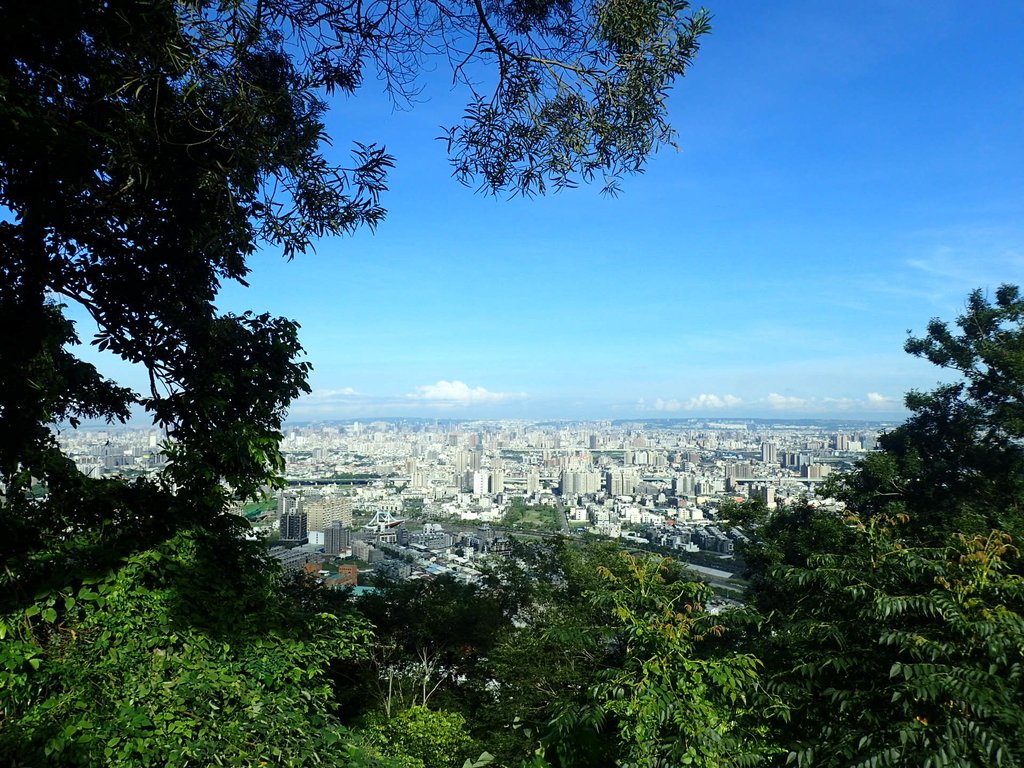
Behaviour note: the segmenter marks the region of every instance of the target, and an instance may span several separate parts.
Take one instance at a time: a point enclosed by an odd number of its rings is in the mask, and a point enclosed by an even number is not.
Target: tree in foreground
[[[914,535],[924,541],[942,542],[950,533],[983,534],[994,528],[1024,538],[1024,300],[1016,286],[1002,285],[990,301],[980,290],[969,294],[964,313],[956,319],[954,326],[936,318],[929,322],[926,336],[908,339],[905,350],[953,373],[957,379],[930,392],[909,392],[905,402],[912,415],[903,425],[881,437],[882,452],[872,457],[837,495],[868,515],[908,514]]]
[[[520,547],[518,556],[533,584],[531,598],[520,601],[514,622],[482,661],[484,685],[474,695],[473,720],[492,740],[487,747],[507,764],[571,767],[685,765],[721,766],[750,764],[760,746],[749,737],[752,720],[749,701],[757,682],[758,661],[750,654],[717,652],[721,623],[705,609],[711,590],[693,579],[679,562],[654,556],[630,556],[613,542],[587,543],[564,539]],[[521,590],[512,563],[506,563],[496,589]]]
[[[287,582],[260,557],[256,544],[240,545],[232,539],[204,533],[182,533],[162,545],[129,557],[121,567],[41,597],[25,611],[0,617],[0,759],[10,765],[309,765],[317,760],[346,764],[355,738],[332,717],[332,691],[326,672],[331,661],[366,659],[371,644],[369,623],[328,596]]]
[[[747,556],[755,576],[750,597],[759,619],[747,641],[764,662],[770,703],[780,703],[769,723],[783,762],[800,766],[933,766],[1020,765],[1024,760],[1024,580],[1019,537],[1024,531],[1021,507],[1024,369],[1024,305],[1015,286],[1002,286],[991,303],[979,292],[972,293],[954,331],[944,321],[932,320],[925,337],[908,340],[907,350],[957,372],[961,379],[930,392],[908,394],[909,420],[880,439],[882,448],[831,490],[846,503],[845,515],[804,505],[779,512],[760,527],[761,540]]]
[[[296,257],[320,239],[380,224],[390,156],[374,144],[354,144],[350,164],[328,159],[324,119],[330,94],[351,93],[376,74],[399,101],[415,94],[417,73],[428,56],[444,58],[469,92],[467,108],[446,134],[456,178],[489,191],[531,194],[598,178],[612,188],[621,175],[640,171],[648,154],[671,139],[664,102],[672,81],[686,71],[708,26],[706,13],[654,0],[336,3],[307,0],[84,0],[80,2],[0,2],[0,323],[0,539],[3,678],[0,685],[1,759],[18,761],[21,748],[54,764],[194,764],[214,755],[237,762],[300,762],[297,752],[259,726],[262,709],[311,713],[313,726],[334,734],[316,668],[327,658],[357,655],[356,624],[330,653],[323,641],[334,637],[339,615],[301,599],[306,612],[289,632],[272,616],[262,634],[249,626],[218,638],[173,607],[182,569],[198,575],[189,588],[200,601],[205,582],[231,576],[189,566],[194,536],[234,542],[239,530],[224,513],[227,502],[278,482],[280,430],[288,402],[308,388],[295,322],[258,313],[222,314],[215,306],[223,282],[245,282],[248,258],[261,248]],[[166,467],[157,476],[133,482],[89,479],[62,453],[52,428],[91,418],[122,422],[140,405],[165,434]],[[139,394],[108,380],[75,354],[76,330],[64,312],[67,302],[82,306],[100,329],[90,342],[147,371],[150,387]],[[225,601],[232,618],[264,614],[283,589],[239,543],[236,555],[259,583],[239,590],[250,602]],[[101,745],[81,727],[93,713],[106,713],[117,727]],[[266,665],[266,676],[249,679],[250,661]],[[297,681],[308,672],[312,695],[306,698]],[[181,685],[146,687],[156,679],[180,679]],[[196,709],[204,695],[217,707]]]

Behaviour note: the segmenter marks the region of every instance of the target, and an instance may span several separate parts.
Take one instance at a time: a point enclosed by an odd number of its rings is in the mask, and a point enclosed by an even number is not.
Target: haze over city
[[[493,199],[457,185],[438,137],[461,113],[465,93],[451,90],[443,68],[425,78],[422,96],[410,111],[394,111],[378,84],[368,81],[357,98],[332,104],[328,127],[337,157],[347,157],[351,140],[383,143],[397,159],[383,203],[390,213],[377,231],[318,243],[317,251],[288,262],[270,251],[251,260],[250,287],[223,286],[221,308],[287,315],[301,323],[314,392],[291,405],[292,420],[408,415],[462,418],[608,418],[718,416],[898,419],[906,390],[932,388],[943,372],[902,352],[908,329],[921,335],[930,317],[955,318],[969,290],[1020,281],[1024,272],[1020,127],[1024,121],[1024,58],[1019,44],[1024,8],[1018,3],[925,2],[830,4],[794,0],[773,4],[735,2],[713,6],[713,32],[670,99],[681,152],[666,147],[650,160],[646,174],[624,180],[618,197],[601,196],[599,184],[531,199]],[[144,391],[144,377],[103,359],[104,371]]]

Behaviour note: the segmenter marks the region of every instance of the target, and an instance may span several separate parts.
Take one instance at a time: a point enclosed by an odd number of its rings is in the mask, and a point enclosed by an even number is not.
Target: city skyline
[[[457,120],[462,104],[440,70],[426,73],[422,104],[395,114],[371,77],[354,97],[334,101],[328,125],[338,157],[347,157],[352,140],[384,143],[398,161],[383,201],[390,213],[377,232],[317,244],[317,252],[287,262],[269,251],[252,258],[251,288],[224,286],[219,302],[223,311],[267,311],[299,321],[314,392],[292,404],[290,421],[388,416],[599,419],[688,416],[899,419],[906,390],[932,388],[947,375],[901,351],[908,330],[922,335],[930,318],[955,319],[969,291],[1024,279],[1023,152],[1018,135],[1024,112],[1020,41],[1024,8],[1011,2],[988,3],[981,12],[961,1],[837,7],[794,1],[764,6],[746,1],[713,8],[713,29],[692,69],[673,91],[671,115],[682,152],[664,149],[650,160],[646,175],[623,179],[621,196],[602,198],[599,184],[537,199],[494,200],[460,187],[450,176],[439,126]],[[113,377],[145,392],[145,379],[125,366],[90,352]],[[92,335],[78,312],[83,339]]]

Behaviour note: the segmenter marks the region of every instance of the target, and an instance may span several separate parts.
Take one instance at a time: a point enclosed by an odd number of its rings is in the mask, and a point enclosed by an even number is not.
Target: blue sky
[[[751,1],[709,3],[714,25],[691,72],[674,88],[670,108],[682,151],[664,150],[651,159],[645,175],[625,179],[617,199],[588,187],[538,199],[497,199],[476,194],[452,180],[439,127],[456,121],[463,101],[440,72],[427,75],[425,101],[410,112],[394,112],[373,79],[355,96],[335,102],[328,127],[340,160],[353,140],[383,143],[398,160],[384,201],[390,213],[378,232],[318,243],[317,252],[287,262],[271,252],[254,258],[250,289],[227,287],[221,297],[222,309],[270,311],[300,321],[315,393],[293,404],[294,420],[400,415],[499,418],[586,418],[744,416],[899,418],[905,390],[933,387],[945,374],[901,351],[908,329],[921,333],[930,317],[955,318],[969,290],[1024,280],[1024,3]]]

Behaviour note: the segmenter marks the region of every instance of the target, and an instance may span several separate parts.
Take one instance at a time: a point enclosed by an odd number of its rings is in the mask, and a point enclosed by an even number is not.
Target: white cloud
[[[433,384],[416,387],[416,392],[405,396],[411,399],[425,400],[437,403],[452,404],[489,403],[526,398],[526,393],[511,393],[490,391],[482,387],[471,387],[462,381],[456,380],[451,381],[441,380]]]
[[[783,410],[813,414],[823,414],[839,412],[872,411],[876,412],[901,410],[898,402],[877,392],[868,392],[864,398],[844,397],[836,397],[804,398],[796,396],[787,396],[772,392],[760,401],[774,410]]]
[[[668,399],[658,398],[652,403],[653,410],[661,412],[669,412],[722,409],[737,406],[743,403],[742,399],[731,394],[721,395],[703,393],[684,401],[674,398]],[[647,406],[646,402],[642,397],[638,402],[638,407],[642,410],[646,410]]]
[[[350,415],[353,411],[373,402],[373,398],[364,395],[351,387],[317,389],[310,393],[299,397],[292,403],[289,409],[289,418],[331,418]]]
[[[905,259],[905,264],[913,278],[909,281],[888,281],[893,287],[898,286],[903,290],[911,290],[953,312],[962,309],[964,298],[968,292],[977,288],[991,293],[1006,280],[1007,275],[1019,274],[1024,265],[1024,253],[1019,248],[1020,230],[981,229],[945,230],[923,232],[919,235],[926,242],[917,256]]]
[[[345,388],[327,389],[318,389],[307,395],[303,399],[307,401],[317,401],[332,400],[345,397],[358,396],[359,392],[355,389],[351,387],[343,387]]]
[[[951,289],[959,291],[971,290],[987,283],[994,289],[1002,275],[1018,271],[1024,264],[1024,255],[1013,248],[988,243],[983,245],[971,245],[959,247],[937,246],[929,257],[906,259],[907,266],[929,277],[945,282]],[[965,258],[970,253],[973,258]]]
[[[769,393],[764,401],[773,408],[777,409],[790,408],[802,408],[810,404],[810,400],[794,396],[786,396],[776,393]]]
[[[831,397],[826,397],[821,400],[821,405],[834,410],[847,411],[859,408],[867,407],[867,401],[848,397],[835,398]],[[816,401],[811,400],[809,405],[816,406]]]
[[[733,407],[742,404],[743,400],[740,398],[730,394],[722,396],[714,394],[703,394],[690,398],[683,407],[688,410],[719,409]]]
[[[310,393],[299,397],[292,404],[290,410],[293,415],[306,414],[313,416],[319,413],[328,413],[339,407],[346,407],[365,398],[357,390],[351,387],[342,388],[317,389]]]

